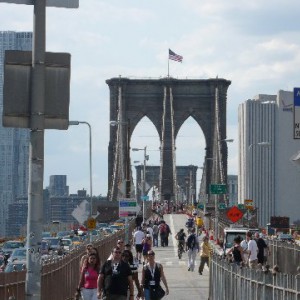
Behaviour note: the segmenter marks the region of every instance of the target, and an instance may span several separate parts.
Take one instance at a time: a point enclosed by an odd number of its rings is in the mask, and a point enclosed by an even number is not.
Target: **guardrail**
[[[46,300],[72,300],[79,282],[79,264],[81,258],[85,252],[85,245],[83,245],[64,256],[58,257],[43,264],[42,270],[41,291],[41,299]],[[0,273],[0,300],[25,300],[25,285],[26,271],[20,271],[22,272]],[[117,240],[125,237],[125,230],[121,230],[101,240],[93,242],[93,246],[98,249],[101,262],[104,262],[108,257],[112,249],[116,244]],[[135,225],[133,220],[129,225],[129,236],[130,236]]]
[[[276,272],[265,271],[258,269],[250,269],[246,267],[240,267],[233,263],[231,263],[217,255],[214,254],[210,262],[210,281],[209,300],[237,300],[244,299],[242,300],[281,299],[290,300],[299,299],[300,295],[300,274],[296,275],[285,274]]]

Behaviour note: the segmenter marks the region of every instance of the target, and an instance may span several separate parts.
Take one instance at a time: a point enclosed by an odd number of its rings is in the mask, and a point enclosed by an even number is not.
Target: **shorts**
[[[143,247],[143,245],[141,244],[136,244],[135,247],[137,253],[142,253]]]

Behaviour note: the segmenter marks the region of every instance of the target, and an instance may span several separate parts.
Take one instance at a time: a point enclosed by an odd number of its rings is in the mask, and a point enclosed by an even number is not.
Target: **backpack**
[[[196,238],[195,234],[191,234],[187,239],[186,246],[187,244],[188,249],[192,249],[192,251],[195,246],[196,242]]]
[[[167,233],[167,228],[166,224],[162,223],[164,224],[161,224],[160,229],[160,233]]]
[[[185,237],[185,233],[184,232],[180,232],[177,234],[177,238],[180,242],[181,241],[183,240],[184,242]]]

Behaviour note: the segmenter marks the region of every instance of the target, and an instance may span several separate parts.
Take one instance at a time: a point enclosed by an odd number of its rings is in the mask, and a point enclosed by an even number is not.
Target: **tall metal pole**
[[[69,121],[69,125],[74,125],[85,124],[88,126],[89,130],[89,170],[90,188],[90,217],[92,217],[92,215],[93,209],[92,211],[93,205],[93,192],[92,173],[92,131],[91,126],[88,122],[84,121]]]
[[[147,146],[145,146],[144,149],[144,157],[143,174],[143,221],[144,223],[145,213],[145,197],[144,199],[146,192],[146,164],[147,156],[146,152]]]
[[[34,27],[32,59],[32,82],[31,91],[32,95],[31,99],[30,138],[29,169],[28,203],[27,238],[28,250],[26,259],[27,269],[25,287],[25,300],[41,300],[41,273],[42,267],[40,261],[39,245],[42,239],[43,209],[43,188],[44,166],[44,117],[45,95],[45,52],[46,44],[45,40],[46,30],[45,20],[46,14],[46,0],[34,1]]]
[[[126,143],[127,147],[126,152],[127,150],[126,165],[126,198],[131,198],[131,185],[130,158],[130,121],[128,120],[129,121],[125,124],[126,126]],[[128,217],[125,217],[125,242],[128,243],[129,241],[129,230]]]

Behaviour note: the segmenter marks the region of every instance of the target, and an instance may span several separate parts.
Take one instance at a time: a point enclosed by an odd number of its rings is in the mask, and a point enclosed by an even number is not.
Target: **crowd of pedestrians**
[[[168,238],[171,233],[169,225],[165,221],[157,219],[152,222],[140,224],[142,226],[137,226],[132,235],[131,242],[125,245],[123,240],[119,239],[106,261],[100,262],[98,251],[90,243],[86,247],[86,252],[81,259],[79,267],[80,273],[79,283],[75,297],[76,299],[91,300],[101,299],[110,300],[132,300],[134,297],[134,286],[136,290],[137,299],[151,300],[160,298],[152,294],[159,292],[161,281],[165,287],[165,294],[169,293],[167,282],[163,269],[163,266],[155,261],[155,254],[152,247],[158,247],[158,236],[160,236],[161,246],[164,247],[168,246]],[[141,282],[139,279],[138,271],[140,263],[142,267]],[[135,246],[135,255],[132,251],[132,246]]]
[[[248,231],[244,240],[239,236],[235,236],[233,247],[229,250],[228,255],[234,263],[240,266],[247,266],[252,269],[263,268],[267,264],[267,260],[270,253],[269,248],[266,242],[262,237],[260,233],[257,232],[253,235],[252,231]]]

